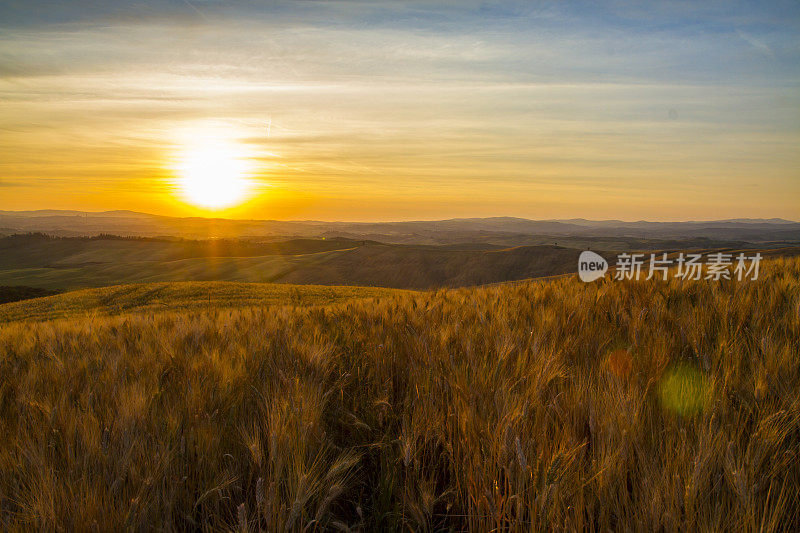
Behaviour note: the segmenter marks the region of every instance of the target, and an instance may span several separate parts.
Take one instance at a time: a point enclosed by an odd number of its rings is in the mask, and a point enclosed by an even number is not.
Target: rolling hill
[[[369,287],[347,287],[223,282],[173,282],[124,285],[78,290],[55,295],[24,300],[0,305],[0,322],[24,320],[35,321],[68,318],[107,316],[129,313],[157,313],[167,311],[186,311],[230,309],[279,305],[310,306],[328,305],[367,298],[384,297],[405,292],[397,290]]]
[[[195,240],[143,238],[123,238],[108,236],[89,238],[59,238],[38,234],[0,237],[0,286],[23,286],[51,290],[65,290],[124,284],[187,281],[228,281],[232,282],[372,286],[408,289],[428,289],[444,287],[462,287],[557,275],[575,272],[580,249],[553,245],[502,247],[477,243],[442,245],[403,245],[345,239],[298,239],[266,242],[230,239]],[[691,249],[698,251],[723,250],[734,252],[746,249],[738,247],[691,246],[692,242],[675,243],[684,245],[661,249],[670,252]],[[764,256],[791,256],[800,252],[800,247],[775,247],[745,250],[750,254],[759,249]],[[611,260],[617,253],[600,251]]]
[[[22,235],[0,238],[0,285],[20,285],[61,290],[133,283],[184,281],[223,281],[333,285],[361,285],[416,289],[474,285],[574,272],[579,250],[553,246],[524,246],[504,249],[475,246],[409,246],[343,239],[303,239],[264,243],[230,240],[189,241],[158,239],[84,238],[54,238],[41,235]]]
[[[496,286],[420,292],[394,291],[365,301],[362,289],[313,288],[233,284],[141,286],[96,289],[20,303],[45,312],[42,319],[4,323],[0,329],[0,529],[7,530],[412,531],[599,531],[797,531],[800,428],[800,321],[800,258],[765,260],[760,280],[719,282],[671,280],[582,283],[573,277]],[[65,302],[66,317],[52,322],[47,312],[54,302]],[[109,303],[123,305],[116,316],[84,310]],[[307,296],[333,305],[291,305]],[[227,307],[235,299],[248,304],[237,309]],[[209,293],[212,302],[191,307]]]
[[[446,244],[470,242],[502,243],[507,246],[543,243],[529,241],[530,236],[546,237],[547,244],[567,237],[576,238],[636,239],[649,240],[700,239],[762,243],[774,241],[787,242],[800,242],[800,223],[779,219],[742,219],[715,221],[659,222],[590,221],[582,219],[562,220],[532,220],[513,217],[463,218],[435,221],[353,222],[247,220],[167,217],[127,211],[87,212],[50,211],[0,211],[0,235],[38,231],[63,236],[87,236],[108,233],[127,236],[176,236],[188,238],[235,238],[264,237],[285,239],[291,237],[343,237],[357,240],[368,239],[391,243],[414,244]]]

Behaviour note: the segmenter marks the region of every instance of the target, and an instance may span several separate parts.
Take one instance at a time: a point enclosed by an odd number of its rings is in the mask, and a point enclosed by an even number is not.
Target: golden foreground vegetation
[[[60,318],[88,319],[115,315],[137,313],[159,313],[169,310],[182,312],[191,310],[226,309],[275,305],[318,306],[389,295],[403,292],[402,290],[377,287],[362,287],[249,283],[218,281],[200,282],[167,282],[119,285],[108,287],[75,290],[51,296],[17,301],[0,306],[0,323],[22,320],[44,321]]]
[[[759,281],[580,282],[572,279],[421,293],[391,293],[376,299],[305,307],[297,305],[227,308],[221,301],[204,308],[154,312],[152,308],[122,314],[0,324],[0,528],[63,530],[388,530],[791,531],[800,529],[800,260],[775,260],[765,264]]]

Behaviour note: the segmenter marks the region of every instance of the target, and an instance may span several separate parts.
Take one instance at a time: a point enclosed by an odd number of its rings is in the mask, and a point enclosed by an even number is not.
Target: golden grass
[[[21,321],[0,326],[0,527],[5,529],[120,530],[406,530],[791,531],[800,528],[798,489],[800,481],[800,259],[769,261],[760,280],[752,282],[579,282],[574,279],[426,293],[398,293],[373,301],[350,302],[329,308],[268,307],[129,314],[35,323]]]
[[[209,281],[205,282],[167,282],[119,285],[107,287],[76,290],[57,295],[26,300],[0,305],[0,323],[22,320],[40,321],[61,318],[85,318],[133,313],[160,313],[166,311],[225,309],[272,305],[328,305],[352,300],[385,296],[401,292],[403,290],[374,287],[364,287],[278,284]]]

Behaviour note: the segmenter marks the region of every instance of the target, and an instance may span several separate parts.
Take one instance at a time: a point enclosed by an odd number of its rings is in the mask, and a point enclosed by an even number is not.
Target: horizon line
[[[222,220],[236,222],[278,222],[340,224],[387,224],[410,223],[425,223],[476,220],[490,220],[505,219],[536,222],[552,222],[568,224],[577,221],[602,223],[617,222],[629,224],[636,223],[664,224],[687,223],[743,222],[747,221],[798,224],[800,221],[792,220],[779,217],[743,217],[719,219],[694,220],[653,220],[639,219],[635,220],[615,219],[589,219],[580,217],[562,218],[535,219],[517,216],[503,215],[476,217],[454,217],[439,219],[414,219],[404,220],[356,221],[305,219],[276,219],[236,218],[216,216],[182,216],[162,215],[140,211],[122,209],[95,211],[68,209],[50,209],[14,210],[0,209],[0,216],[5,214],[40,213],[50,212],[95,215],[118,213],[127,213],[160,218],[183,219]]]

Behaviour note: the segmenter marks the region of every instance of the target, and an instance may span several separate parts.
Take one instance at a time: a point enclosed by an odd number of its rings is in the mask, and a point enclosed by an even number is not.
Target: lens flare
[[[690,417],[698,414],[702,411],[710,393],[709,386],[705,377],[696,367],[687,363],[678,363],[669,367],[660,380],[658,388],[660,401],[665,410],[684,417]]]

